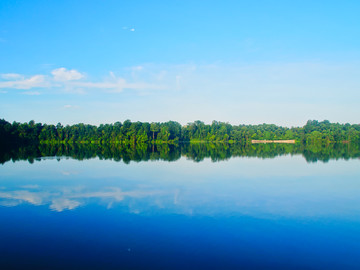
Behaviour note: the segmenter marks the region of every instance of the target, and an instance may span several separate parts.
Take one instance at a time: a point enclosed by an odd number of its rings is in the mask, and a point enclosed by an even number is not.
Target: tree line
[[[196,121],[183,126],[174,121],[170,121],[161,123],[157,122],[150,123],[146,122],[132,122],[129,120],[112,124],[102,124],[98,126],[80,123],[81,124],[69,125],[64,126],[60,123],[53,125],[38,123],[32,120],[27,123],[22,123],[16,122],[10,123],[3,119],[0,119],[0,144],[6,144],[51,143],[94,143],[98,144],[113,143],[117,143],[130,145],[151,143],[155,144],[166,143],[191,142],[198,142],[202,141],[215,142],[249,144],[253,140],[270,140],[293,139],[302,144],[325,144],[342,142],[360,144],[360,124],[349,124],[331,123],[327,120],[320,122],[316,120],[310,120],[302,127],[283,127],[272,124],[248,125],[232,125],[224,122],[214,121],[210,124],[206,124],[201,121]]]

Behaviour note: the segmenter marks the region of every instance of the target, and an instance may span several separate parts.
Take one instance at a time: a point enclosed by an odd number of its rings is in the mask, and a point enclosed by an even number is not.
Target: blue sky
[[[133,121],[161,121],[174,120],[184,124],[199,119],[207,123],[216,120],[237,124],[244,123],[272,123],[289,126],[303,125],[308,119],[329,120],[333,122],[359,123],[360,109],[360,31],[360,1],[127,1],[9,1],[1,0],[0,5],[0,117],[10,121],[28,121],[32,119],[38,122],[71,124],[81,122],[94,124],[107,123],[129,119]]]

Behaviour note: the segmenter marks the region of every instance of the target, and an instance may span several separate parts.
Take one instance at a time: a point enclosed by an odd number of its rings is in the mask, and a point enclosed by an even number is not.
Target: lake
[[[38,148],[23,149],[1,154],[0,180],[0,269],[355,269],[360,268],[360,166],[359,151],[345,146],[305,149],[295,145],[284,146],[262,145],[247,147],[204,145],[189,145],[179,146],[162,146],[124,149],[120,147],[78,146],[42,146]]]

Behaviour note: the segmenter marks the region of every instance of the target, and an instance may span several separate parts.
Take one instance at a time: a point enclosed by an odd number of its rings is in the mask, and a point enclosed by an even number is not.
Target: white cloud
[[[19,74],[11,74],[10,76],[14,80],[4,81],[0,81],[0,88],[4,88],[25,89],[29,89],[39,87],[47,87],[49,86],[49,82],[47,82],[44,75],[35,75],[27,79],[21,78],[20,76],[16,76]],[[2,77],[4,77],[4,75],[9,78],[9,74],[3,74]],[[14,77],[16,77],[15,81]]]
[[[140,65],[138,66],[133,66],[131,69],[134,71],[140,71],[144,69],[144,67]]]
[[[128,83],[125,79],[113,77],[113,79],[108,81],[96,82],[75,82],[71,83],[71,86],[79,87],[84,88],[88,88],[103,89],[110,90],[110,92],[120,92],[124,90],[125,89],[140,90],[149,89],[155,90],[156,89],[163,89],[164,87],[163,85],[159,85],[147,83],[139,82],[132,83]]]
[[[6,200],[2,201],[0,201],[0,205],[3,206],[8,207],[12,207],[20,205],[22,203],[21,201],[9,200],[8,201]]]
[[[134,32],[135,30],[135,28],[133,27],[123,26],[122,29],[126,31],[129,31]]]
[[[54,199],[49,207],[49,208],[58,212],[61,212],[65,210],[72,210],[76,208],[81,205],[81,203],[77,201],[64,198],[56,198],[58,199]]]
[[[62,68],[55,69],[50,73],[54,76],[54,80],[57,81],[68,81],[79,80],[85,77],[84,76],[84,75],[74,69],[70,70],[66,70],[68,69],[62,67]]]
[[[127,191],[123,191],[119,188],[110,188],[110,190],[108,191],[104,191],[92,192],[75,194],[71,196],[68,197],[71,198],[93,198],[108,199],[112,199],[116,201],[120,201],[124,200],[125,197],[136,198],[141,198],[149,196],[158,195],[162,193],[161,191],[155,190],[150,191],[140,190]]]
[[[42,199],[41,195],[37,193],[30,192],[26,190],[18,190],[20,191],[6,192],[0,192],[0,198],[7,199],[9,199],[23,201],[36,205],[41,205],[43,200]]]
[[[56,88],[69,93],[85,94],[87,89],[101,89],[110,92],[120,92],[125,89],[138,90],[157,90],[166,88],[165,86],[153,83],[157,79],[145,77],[141,79],[150,82],[144,82],[140,79],[134,76],[131,77],[132,83],[122,77],[118,77],[112,72],[110,72],[110,76],[100,81],[78,80],[85,78],[84,74],[76,70],[69,70],[65,68],[59,68],[51,71],[52,76],[44,75],[35,75],[27,79],[24,75],[14,73],[0,74],[0,77],[4,80],[0,81],[0,89],[18,89],[27,90],[35,88],[47,88],[52,89]],[[133,72],[137,72],[143,70],[144,66],[136,66],[130,68]],[[29,91],[23,93],[29,95],[38,95],[41,93],[37,91]]]
[[[67,104],[62,107],[65,109],[78,109],[79,107],[79,106]],[[70,175],[70,173],[68,172],[64,172],[61,174],[66,175]],[[67,173],[69,174],[66,174]]]
[[[6,80],[17,80],[25,78],[23,76],[23,75],[15,73],[9,73],[5,74],[1,74],[1,78],[5,79]]]
[[[121,201],[123,200],[125,195],[127,195],[126,192],[121,191],[121,189],[117,188],[113,188],[109,191],[102,191],[96,192],[82,193],[71,196],[73,198],[103,198],[101,199],[109,198],[113,199],[116,201]]]
[[[50,209],[60,212],[66,210],[72,210],[82,205],[86,204],[88,199],[97,199],[109,201],[110,205],[114,202],[118,202],[123,201],[125,197],[137,199],[163,194],[161,191],[152,190],[137,190],[123,191],[119,188],[116,187],[105,190],[101,190],[93,192],[86,192],[82,190],[82,187],[60,188],[56,188],[53,190],[42,191],[41,187],[34,185],[25,185],[20,188],[26,188],[32,190],[17,190],[0,192],[0,205],[5,206],[15,206],[24,203],[29,203],[33,205],[49,205]]]

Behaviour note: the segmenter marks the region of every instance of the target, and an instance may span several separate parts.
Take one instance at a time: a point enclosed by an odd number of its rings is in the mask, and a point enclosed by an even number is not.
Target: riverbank
[[[251,142],[252,144],[265,143],[282,143],[291,144],[295,144],[295,140],[252,140]]]

